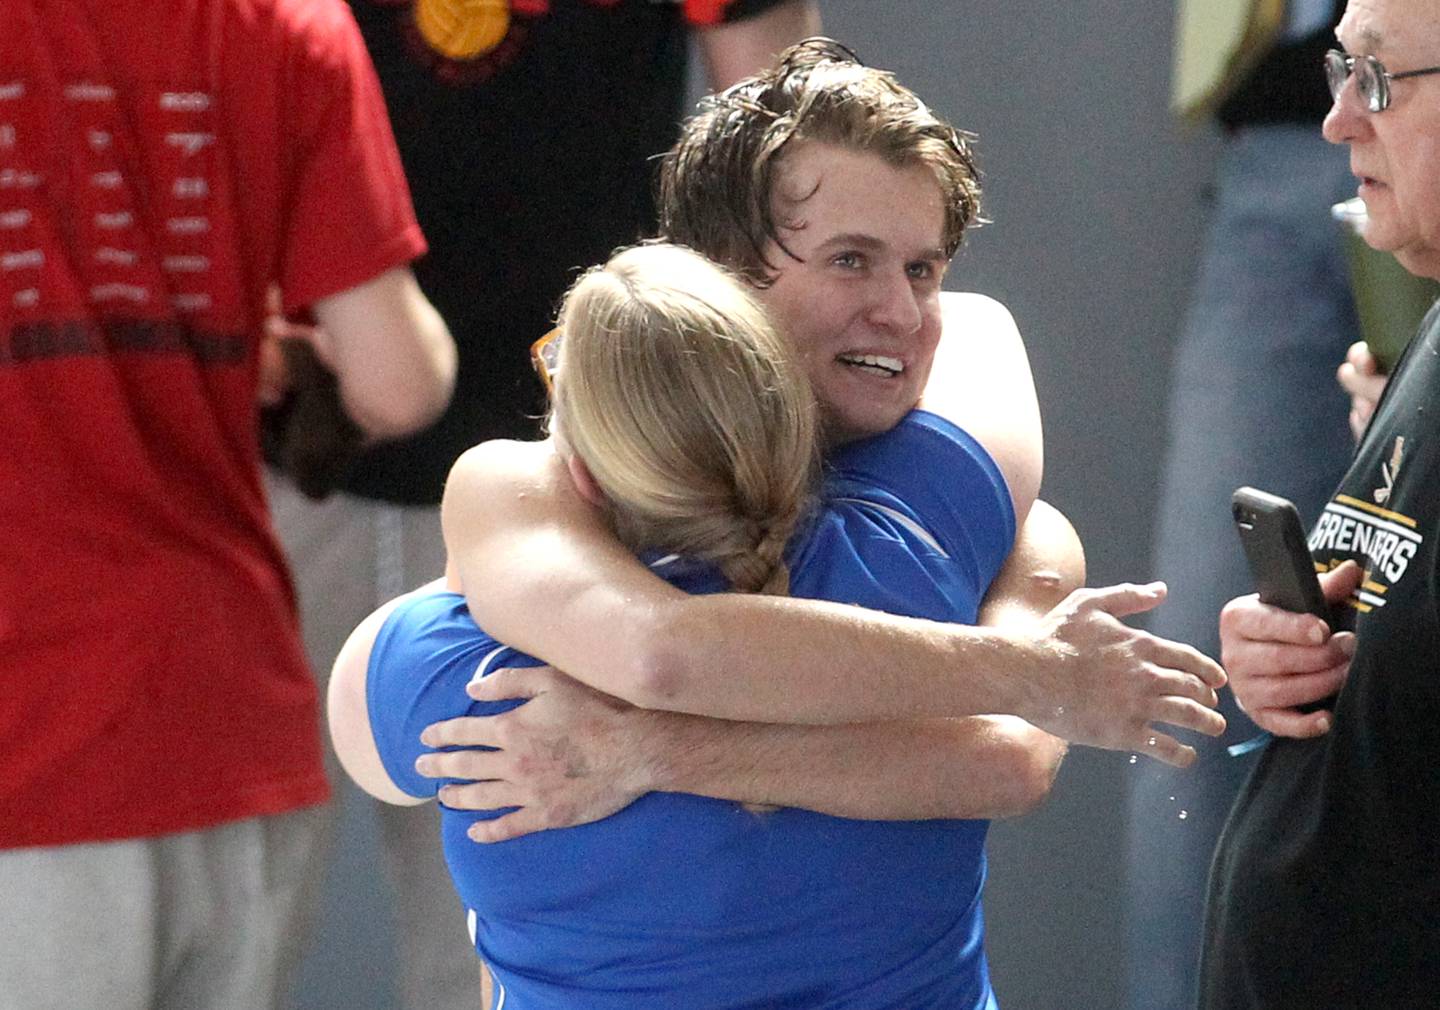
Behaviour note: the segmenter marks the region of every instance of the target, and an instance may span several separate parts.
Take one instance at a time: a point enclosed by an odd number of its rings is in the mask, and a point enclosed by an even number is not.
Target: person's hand
[[[1349,347],[1345,362],[1340,365],[1336,373],[1338,382],[1351,397],[1349,421],[1352,432],[1358,442],[1368,424],[1378,401],[1388,381],[1388,375],[1382,373],[1377,360],[1363,341],[1357,341]]]
[[[294,378],[286,362],[283,348],[285,341],[301,341],[309,345],[319,362],[328,369],[334,371],[334,352],[332,339],[323,328],[289,319],[284,315],[282,289],[273,284],[267,290],[265,316],[259,349],[259,370],[257,390],[257,401],[261,407],[275,407],[281,403],[292,386]]]
[[[1037,661],[1021,674],[1029,681],[1032,704],[1016,714],[1050,733],[1075,743],[1109,749],[1130,750],[1175,766],[1186,767],[1195,760],[1195,750],[1155,727],[1162,723],[1214,736],[1224,732],[1225,720],[1214,708],[1226,677],[1220,666],[1191,646],[1166,640],[1123,624],[1120,618],[1148,611],[1165,600],[1166,588],[1162,582],[1141,586],[1130,584],[1076,590],[1041,620],[1035,635]]]
[[[257,391],[257,403],[263,408],[276,407],[283,401],[291,382],[280,341],[286,327],[290,325],[283,317],[281,292],[278,286],[272,284],[266,293],[266,315],[260,339]]]
[[[468,833],[477,842],[499,842],[537,831],[586,824],[619,811],[649,790],[647,765],[641,758],[638,738],[650,714],[591,688],[549,667],[500,669],[471,685],[470,694],[480,700],[528,699],[525,704],[499,715],[457,718],[428,726],[420,739],[429,746],[492,747],[493,751],[465,750],[425,754],[417,760],[417,770],[429,777],[474,780],[467,785],[451,784],[440,789],[439,800],[455,809],[521,808],[492,820],[476,822]]]
[[[1240,706],[1259,727],[1282,737],[1313,737],[1326,733],[1334,720],[1329,711],[1301,712],[1298,707],[1334,696],[1344,684],[1355,649],[1355,635],[1349,632],[1332,633],[1324,621],[1314,615],[1294,613],[1260,603],[1256,594],[1232,599],[1220,613],[1222,659],[1231,676],[1231,687]],[[1327,601],[1333,604],[1351,595],[1364,576],[1358,563],[1349,561],[1319,578]]]

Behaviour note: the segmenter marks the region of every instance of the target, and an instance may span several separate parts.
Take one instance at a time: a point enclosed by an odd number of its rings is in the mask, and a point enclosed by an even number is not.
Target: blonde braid
[[[787,594],[790,584],[783,551],[811,509],[820,467],[815,405],[806,376],[759,306],[734,276],[687,249],[656,244],[621,251],[603,268],[586,273],[569,292],[561,316],[563,336],[554,410],[563,438],[586,465],[602,491],[616,535],[633,550],[655,548],[714,563],[736,591]],[[764,804],[744,804],[755,814],[777,809]]]
[[[566,299],[555,410],[568,443],[586,464],[604,494],[617,536],[632,549],[657,549],[715,563],[737,591],[784,592],[788,585],[783,550],[809,509],[819,469],[814,401],[803,373],[757,303],[734,276],[687,249],[654,243],[620,252],[605,267],[583,276]]]

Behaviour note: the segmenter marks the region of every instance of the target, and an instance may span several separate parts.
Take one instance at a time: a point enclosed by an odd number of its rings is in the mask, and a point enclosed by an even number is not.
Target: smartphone
[[[1323,596],[1298,512],[1290,500],[1248,487],[1241,487],[1232,494],[1232,514],[1261,602],[1290,611],[1316,614],[1335,629],[1331,611]],[[1333,697],[1297,706],[1297,710],[1306,713],[1335,707]]]
[[[1240,487],[1232,495],[1232,514],[1261,602],[1290,611],[1314,614],[1329,622],[1330,613],[1319,584],[1298,513],[1294,505],[1287,499],[1248,487]]]

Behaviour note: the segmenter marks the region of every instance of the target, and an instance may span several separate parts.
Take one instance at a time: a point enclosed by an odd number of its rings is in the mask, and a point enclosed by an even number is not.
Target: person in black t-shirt
[[[1221,650],[1237,699],[1258,725],[1274,734],[1230,816],[1212,868],[1201,975],[1201,1010],[1434,1007],[1440,987],[1440,559],[1435,546],[1440,535],[1440,309],[1432,309],[1389,382],[1347,473],[1311,531],[1309,543],[1327,597],[1354,627],[1333,632],[1320,619],[1263,606],[1254,595],[1233,599],[1220,615]],[[1343,49],[1326,57],[1335,102],[1323,126],[1326,140],[1346,147],[1370,219],[1364,236],[1371,247],[1392,252],[1412,274],[1440,278],[1440,0],[1352,0],[1336,33]],[[1334,697],[1330,705],[1312,712],[1302,707]]]

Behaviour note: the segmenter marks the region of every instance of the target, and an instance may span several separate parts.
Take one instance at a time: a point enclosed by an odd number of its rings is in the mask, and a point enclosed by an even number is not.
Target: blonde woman
[[[1000,470],[976,442],[938,417],[915,412],[890,433],[844,447],[829,460],[823,502],[811,506],[818,462],[814,403],[807,382],[744,285],[698,255],[672,245],[627,249],[577,281],[562,310],[550,440],[503,450],[552,454],[554,473],[603,513],[625,545],[686,591],[790,591],[937,620],[970,620],[1014,538],[1014,515]],[[495,809],[478,813],[442,807],[444,846],[477,949],[496,979],[496,1006],[569,1008],[991,1006],[978,914],[985,821],[863,821],[793,808],[759,812],[725,799],[652,791],[608,817],[562,831],[539,832],[498,845],[475,846],[468,831],[519,806],[498,775],[489,777]],[[408,804],[434,798],[441,783],[416,772],[428,749],[418,741],[427,724],[457,715],[496,715],[518,704],[470,702],[466,687],[498,669],[536,665],[475,627],[453,574],[445,587],[428,587],[372,615],[341,652],[331,683],[330,718],[338,753],[357,783],[382,800]],[[1015,719],[973,720],[977,768],[990,752],[1032,753],[1040,733]],[[996,784],[979,775],[954,787],[974,793],[976,808],[994,808]],[[805,727],[815,746],[844,745],[847,727]],[[1035,802],[1045,794],[1059,744],[1038,765]],[[549,673],[555,690],[587,690]]]

